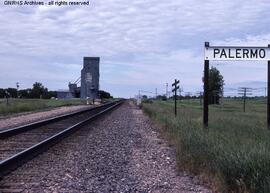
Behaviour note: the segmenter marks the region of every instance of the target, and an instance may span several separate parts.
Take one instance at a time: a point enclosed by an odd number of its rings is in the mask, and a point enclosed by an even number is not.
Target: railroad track
[[[68,136],[83,126],[91,121],[116,107],[122,103],[122,101],[117,101],[109,103],[93,108],[74,113],[69,114],[52,118],[22,126],[1,131],[0,132],[0,179],[5,175],[16,169],[18,167],[29,160],[46,150],[64,138]]]

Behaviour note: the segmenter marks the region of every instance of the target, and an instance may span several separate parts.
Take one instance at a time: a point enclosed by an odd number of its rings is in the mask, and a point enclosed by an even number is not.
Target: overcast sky
[[[101,58],[100,84],[101,88],[110,92],[115,96],[131,97],[135,95],[139,89],[153,91],[157,88],[159,93],[165,93],[165,83],[171,83],[174,78],[180,79],[184,91],[197,91],[202,90],[202,82],[204,50],[204,42],[208,41],[213,45],[252,45],[267,46],[270,42],[270,5],[269,0],[228,0],[224,1],[216,0],[130,0],[90,0],[90,6],[67,6],[63,7],[31,6],[5,6],[1,0],[0,15],[0,87],[15,87],[16,82],[20,82],[21,88],[27,88],[32,86],[33,82],[37,81],[41,82],[51,90],[66,89],[69,81],[75,81],[80,75],[84,56],[97,56]],[[235,87],[243,83],[259,87],[263,86],[266,79],[266,62],[224,63],[213,62],[209,64],[218,67],[224,76],[227,87]]]

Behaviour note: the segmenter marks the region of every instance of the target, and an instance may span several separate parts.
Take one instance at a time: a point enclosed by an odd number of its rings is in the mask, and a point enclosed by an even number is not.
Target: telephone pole
[[[172,90],[173,93],[174,91],[175,108],[175,112],[174,110],[175,116],[176,118],[177,114],[177,90],[179,89],[179,85],[177,85],[181,82],[179,80],[175,79],[174,84],[173,82],[172,87],[174,87]]]
[[[243,99],[243,112],[246,112],[246,101],[247,95],[252,95],[252,89],[250,88],[244,87],[240,87],[238,90],[239,93],[237,94],[242,95]]]
[[[19,98],[19,82],[16,82],[17,94],[17,98]]]
[[[166,83],[166,97],[168,100],[168,83]]]

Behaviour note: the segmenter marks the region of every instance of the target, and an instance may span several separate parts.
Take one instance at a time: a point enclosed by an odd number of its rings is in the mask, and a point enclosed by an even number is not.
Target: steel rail
[[[99,109],[100,108],[102,108],[111,104],[115,102],[111,102],[103,105],[98,106],[93,108],[89,108],[81,111],[70,113],[67,114],[54,117],[39,121],[31,123],[25,125],[12,128],[8,129],[4,129],[0,131],[0,139],[2,139],[10,137],[21,133],[26,131],[34,129],[38,127],[42,126],[59,121],[73,116]]]
[[[76,124],[67,128],[60,132],[36,144],[0,162],[0,179],[5,175],[6,175],[20,166],[29,160],[48,149],[50,147],[54,145],[66,137],[67,137],[73,133],[78,130],[89,122],[94,120],[107,112],[111,111],[113,109],[121,104],[122,104],[123,100],[118,101],[110,103],[109,107],[105,109]]]

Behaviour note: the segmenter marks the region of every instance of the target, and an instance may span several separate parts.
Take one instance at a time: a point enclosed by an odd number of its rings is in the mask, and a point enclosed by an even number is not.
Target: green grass
[[[0,99],[0,116],[4,116],[17,113],[33,111],[38,111],[38,110],[51,108],[63,106],[78,105],[86,104],[87,103],[83,100],[77,99],[64,100],[46,99],[9,99],[9,103],[7,106],[6,100],[2,99]]]
[[[222,192],[239,192],[270,193],[270,133],[267,128],[266,123],[266,105],[265,101],[247,100],[246,114],[243,110],[242,100],[226,100],[223,106],[219,105],[210,106],[209,117],[209,126],[206,130],[202,125],[202,108],[196,100],[189,101],[182,101],[178,109],[178,116],[174,119],[173,110],[174,105],[173,101],[156,101],[151,104],[143,104],[143,111],[162,126],[164,134],[177,149],[177,157],[179,169],[189,170],[196,174],[200,174],[212,182],[212,187]]]

